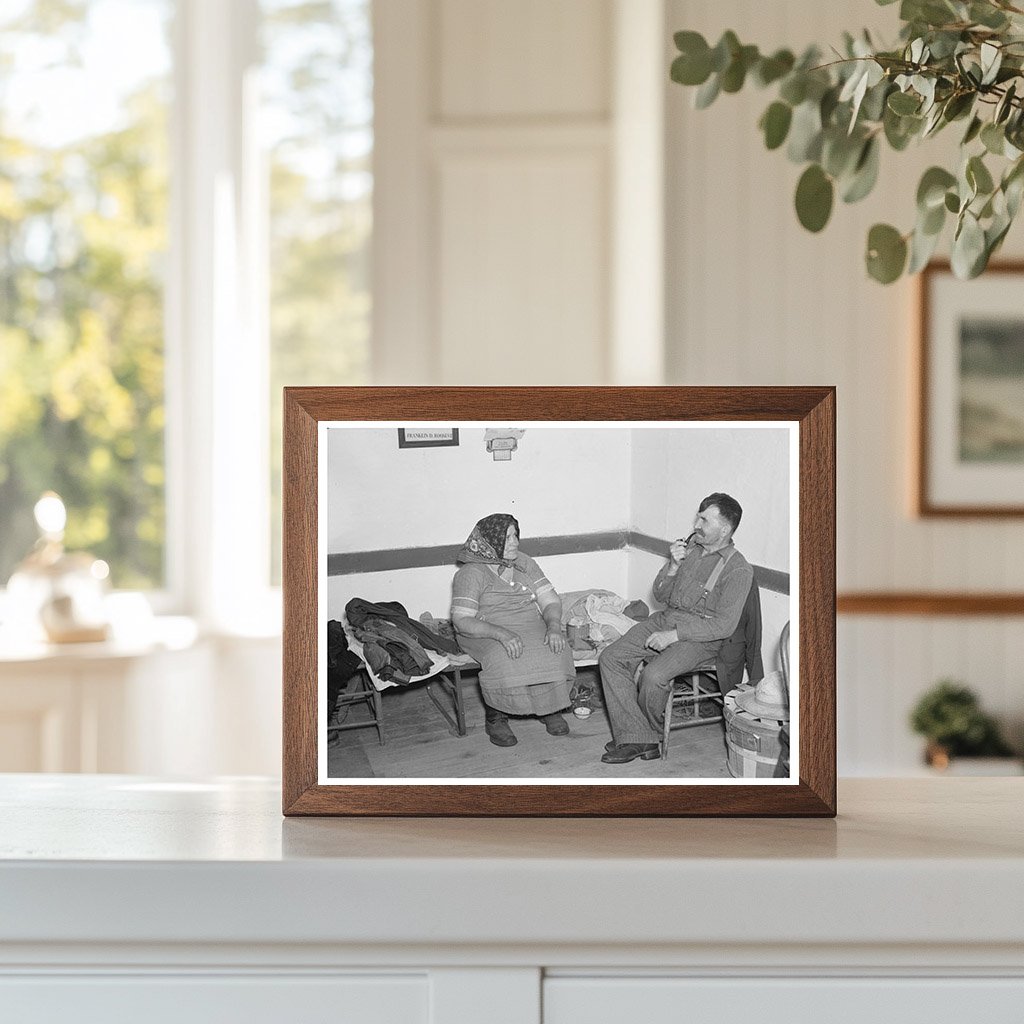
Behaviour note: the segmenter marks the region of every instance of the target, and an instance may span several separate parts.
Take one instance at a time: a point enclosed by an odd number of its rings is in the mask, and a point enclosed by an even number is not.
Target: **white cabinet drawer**
[[[428,1024],[429,983],[425,972],[418,975],[336,975],[321,977],[294,975],[259,976],[255,975],[118,975],[1,977],[0,982],[0,1020],[28,1024],[51,1024],[62,1019],[80,1024],[224,1024],[405,1024]]]
[[[948,979],[755,978],[607,977],[553,977],[545,979],[543,1024],[621,1024],[626,1020],[698,1021],[702,1024],[735,1024],[744,1020],[761,1024],[790,1024],[804,1020],[820,1024],[959,1024],[971,1020],[984,1020],[986,1024],[1020,1024],[1024,1017],[1024,978]]]

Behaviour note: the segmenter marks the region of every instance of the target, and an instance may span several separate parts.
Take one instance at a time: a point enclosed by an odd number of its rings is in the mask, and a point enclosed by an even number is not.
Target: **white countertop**
[[[0,778],[0,943],[181,941],[367,944],[445,944],[462,946],[574,943],[643,946],[687,943],[920,943],[1024,949],[1024,780],[963,778],[840,781],[838,820],[758,819],[283,819],[276,782],[235,779],[188,782],[113,776],[6,776]]]

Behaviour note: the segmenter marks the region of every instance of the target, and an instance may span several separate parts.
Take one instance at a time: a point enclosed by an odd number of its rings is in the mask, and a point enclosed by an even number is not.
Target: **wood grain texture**
[[[931,414],[929,390],[930,359],[929,342],[932,324],[931,286],[935,274],[952,272],[948,261],[936,260],[929,264],[918,277],[917,288],[918,319],[915,369],[916,373],[917,395],[916,437],[915,510],[921,518],[978,518],[998,519],[1024,516],[1024,506],[959,505],[935,504],[930,495],[928,448]],[[986,269],[986,276],[1003,274],[1024,275],[1024,261],[1003,261],[990,263]]]
[[[836,422],[835,390],[831,388],[803,418],[800,425],[799,494],[800,515],[799,590],[799,723],[800,779],[824,800],[834,815],[836,806],[836,629],[835,606],[836,568],[836,471],[835,458]]]
[[[837,598],[837,613],[844,615],[951,616],[1003,616],[1024,615],[1024,593],[966,593],[912,592],[861,592],[840,594]]]
[[[294,389],[285,389],[283,408],[283,554],[282,577],[283,623],[283,804],[285,814],[317,781],[317,575],[317,421],[304,407]]]
[[[416,816],[835,816],[835,391],[825,387],[761,388],[536,388],[285,388],[284,455],[284,813],[289,815]],[[800,784],[795,786],[734,785],[722,786],[604,786],[581,783],[551,786],[462,785],[317,785],[317,605],[317,422],[354,420],[473,420],[607,421],[786,420],[799,421],[800,589]]]

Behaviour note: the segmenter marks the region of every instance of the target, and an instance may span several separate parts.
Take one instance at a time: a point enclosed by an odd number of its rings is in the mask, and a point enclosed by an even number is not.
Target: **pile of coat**
[[[562,620],[573,648],[582,651],[592,651],[620,638],[637,622],[649,616],[649,607],[642,601],[629,602],[613,592],[603,589],[591,588],[586,590],[568,593],[562,596]]]
[[[428,674],[432,668],[432,661],[427,651],[449,654],[461,653],[456,642],[429,629],[425,625],[410,618],[404,606],[397,602],[383,602],[373,603],[361,598],[352,598],[345,607],[346,618],[353,635],[362,643],[364,660],[379,679],[401,683],[408,682],[414,677]]]
[[[362,661],[349,647],[342,623],[336,620],[330,620],[327,624],[327,680],[329,713],[333,711],[338,695],[362,666]]]

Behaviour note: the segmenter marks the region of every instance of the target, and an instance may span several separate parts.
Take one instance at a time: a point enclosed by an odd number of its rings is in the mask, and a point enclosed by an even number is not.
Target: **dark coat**
[[[404,606],[397,602],[386,602],[374,603],[358,598],[354,598],[346,604],[345,612],[349,625],[353,627],[362,626],[368,618],[373,617],[388,620],[408,634],[423,648],[447,654],[459,654],[460,649],[455,641],[435,633],[419,622],[410,618]]]
[[[350,650],[342,623],[337,620],[332,620],[327,623],[327,670],[328,708],[333,710],[338,695],[362,666],[362,660]]]
[[[720,691],[725,694],[742,684],[744,668],[752,685],[765,677],[761,652],[762,624],[760,593],[756,581],[752,581],[745,604],[735,631],[723,644],[716,657],[716,668]]]

